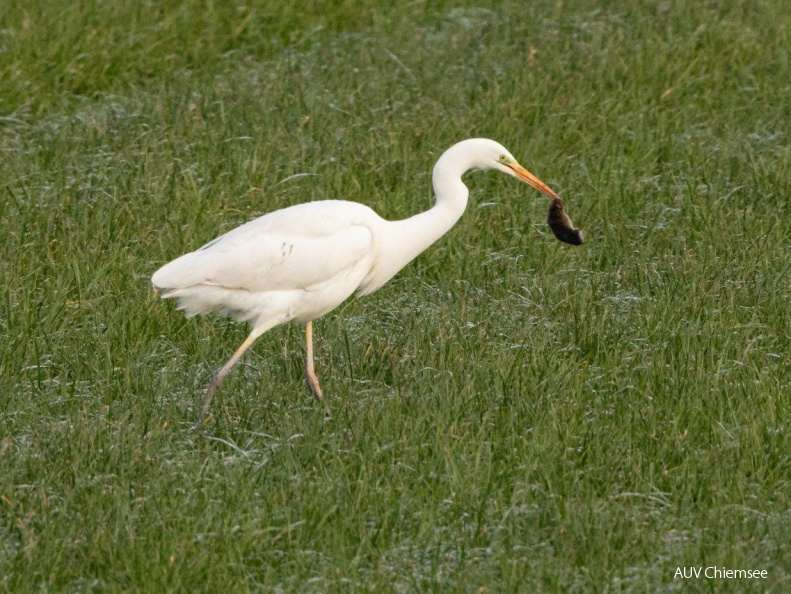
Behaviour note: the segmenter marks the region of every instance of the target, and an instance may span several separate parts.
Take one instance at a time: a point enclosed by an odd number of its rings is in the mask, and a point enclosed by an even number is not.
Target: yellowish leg
[[[214,394],[217,389],[221,384],[226,376],[234,365],[241,357],[246,350],[251,346],[260,334],[252,333],[247,338],[223,367],[219,369],[208,385],[205,398],[203,404],[203,415],[207,414],[210,408]]]
[[[307,382],[314,396],[320,401],[323,397],[323,396],[319,381],[315,373],[313,347],[313,341],[312,320],[306,323],[306,376]]]
[[[315,398],[320,401],[323,399],[323,395],[318,378],[315,372],[313,350],[313,337],[312,320],[306,323],[306,380]],[[331,415],[329,408],[325,404],[325,416],[329,418]]]

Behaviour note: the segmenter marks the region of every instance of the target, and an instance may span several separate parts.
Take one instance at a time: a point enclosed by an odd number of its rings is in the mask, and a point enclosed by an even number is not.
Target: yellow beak
[[[514,171],[517,178],[526,183],[543,194],[551,198],[558,198],[557,194],[539,179],[515,161],[507,165]]]

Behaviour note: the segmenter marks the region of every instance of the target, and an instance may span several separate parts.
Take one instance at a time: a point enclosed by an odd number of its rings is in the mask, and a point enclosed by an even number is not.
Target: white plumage
[[[153,277],[153,284],[163,292],[163,297],[176,297],[189,316],[218,310],[231,315],[240,321],[248,321],[255,327],[280,323],[292,320],[306,322],[322,315],[351,295],[371,268],[373,235],[377,217],[372,210],[360,204],[337,201],[324,201],[297,205],[262,216],[227,233],[194,252],[184,255],[161,268]],[[333,298],[335,293],[343,294],[338,302]]]
[[[311,322],[337,307],[354,292],[364,295],[378,289],[414,258],[448,231],[465,211],[469,192],[460,177],[469,169],[497,169],[520,179],[548,196],[555,197],[554,192],[517,163],[511,154],[496,142],[486,139],[469,139],[454,145],[441,156],[434,169],[432,178],[437,201],[431,209],[402,221],[386,221],[365,205],[353,202],[329,200],[296,205],[267,214],[234,229],[193,252],[184,255],[163,266],[152,276],[152,282],[165,298],[176,298],[189,317],[216,311],[250,323],[252,332],[246,341],[212,379],[204,403],[204,412],[208,411],[214,392],[230,369],[257,337],[273,327],[291,321],[306,323],[308,342],[307,380],[315,396],[321,399],[321,390],[313,367]]]

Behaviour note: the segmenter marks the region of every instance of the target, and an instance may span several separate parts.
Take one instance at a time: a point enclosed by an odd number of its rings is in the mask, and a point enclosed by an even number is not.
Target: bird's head
[[[558,197],[556,193],[533,174],[520,165],[510,152],[497,142],[493,141],[489,141],[483,148],[483,154],[486,161],[486,169],[495,169],[514,177],[526,183],[538,191],[547,196],[554,199]]]
[[[521,180],[543,194],[553,199],[558,198],[556,193],[534,175],[524,168],[505,147],[493,140],[482,138],[474,138],[461,141],[446,151],[439,159],[434,169],[435,184],[447,176],[460,176],[465,172],[471,170],[486,170],[495,169]]]
[[[558,197],[556,193],[534,175],[524,168],[507,149],[494,140],[482,138],[475,138],[462,141],[450,148],[437,163],[438,169],[444,169],[445,163],[449,166],[451,172],[465,171],[473,169],[482,170],[495,169],[521,180],[543,194],[553,199]]]

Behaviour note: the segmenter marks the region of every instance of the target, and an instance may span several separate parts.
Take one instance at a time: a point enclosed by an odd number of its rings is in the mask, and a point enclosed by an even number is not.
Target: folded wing
[[[365,224],[364,217],[370,209],[353,203],[328,201],[298,205],[260,217],[225,234],[195,251],[184,255],[160,268],[151,279],[155,287],[164,291],[202,284],[213,285],[256,292],[289,289],[308,289],[324,283],[357,264],[369,254],[372,243],[372,233]]]

